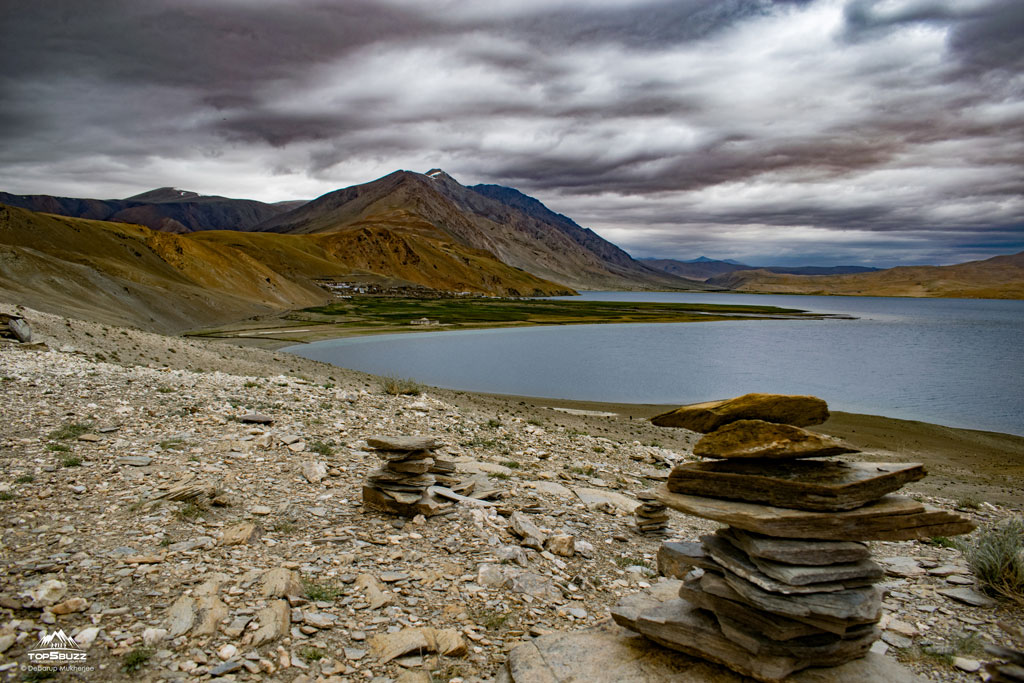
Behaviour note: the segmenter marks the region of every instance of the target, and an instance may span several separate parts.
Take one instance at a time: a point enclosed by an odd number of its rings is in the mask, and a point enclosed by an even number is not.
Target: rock
[[[717,532],[752,557],[756,557],[783,563],[798,565],[825,565],[866,560],[870,557],[870,551],[864,543],[849,541],[826,541],[777,538],[755,534],[732,527],[728,527]]]
[[[237,671],[243,667],[243,663],[239,661],[226,661],[210,669],[209,673],[214,676],[223,676]]]
[[[514,563],[525,568],[528,564],[528,558],[526,553],[520,546],[507,545],[498,547],[495,551],[495,555],[500,562],[507,563]]]
[[[479,585],[491,588],[500,588],[505,584],[508,578],[503,568],[499,565],[484,563],[479,566],[476,581]]]
[[[191,629],[195,618],[194,610],[195,602],[193,598],[189,596],[180,596],[172,605],[168,612],[168,634],[172,638],[185,634]]]
[[[833,438],[788,425],[756,420],[740,420],[726,425],[706,435],[698,441],[693,450],[695,456],[708,458],[741,459],[788,459],[829,456],[857,451]]]
[[[702,538],[705,552],[720,566],[767,591],[789,595],[828,592],[833,593],[843,591],[844,583],[837,581],[832,581],[807,585],[793,585],[769,576],[760,571],[745,553],[720,536],[706,536]]]
[[[378,609],[392,603],[393,599],[393,595],[384,591],[373,575],[369,574],[360,574],[354,582],[356,587],[362,589],[371,609]]]
[[[168,630],[160,628],[148,628],[143,631],[142,636],[143,642],[147,647],[153,647],[167,638],[168,634]]]
[[[505,672],[510,683],[556,683],[560,681],[585,681],[589,683],[619,683],[623,681],[672,681],[676,683],[742,683],[743,678],[711,662],[660,647],[642,637],[625,635],[613,624],[585,630],[544,635],[514,649],[509,653]],[[852,681],[884,681],[888,683],[923,683],[921,679],[892,659],[873,654],[831,669],[811,669],[796,673],[787,679],[788,683],[846,683]]]
[[[981,663],[978,661],[973,659],[961,657],[954,657],[953,662],[954,667],[968,673],[974,673],[979,671],[981,667]]]
[[[305,461],[302,466],[302,472],[305,479],[312,484],[318,484],[323,478],[327,476],[327,468],[324,463],[317,461]]]
[[[884,642],[893,647],[901,649],[907,649],[913,646],[913,642],[910,638],[894,632],[886,630],[882,633],[881,638]]]
[[[881,558],[877,561],[883,566],[886,573],[893,576],[906,577],[914,577],[923,575],[927,572],[920,566],[919,561],[915,558],[907,556],[898,556],[894,557]]]
[[[196,609],[198,624],[193,630],[193,635],[198,636],[212,635],[216,633],[222,620],[228,616],[228,610],[225,604],[215,595],[203,595],[196,601]]]
[[[63,615],[80,612],[84,612],[89,606],[88,601],[80,597],[75,597],[52,606],[49,611],[56,615]]]
[[[297,574],[291,570],[283,567],[279,567],[268,571],[263,575],[261,595],[266,598],[305,596],[305,590]]]
[[[541,600],[562,600],[561,590],[547,577],[531,572],[520,572],[509,578],[509,589],[513,592],[526,594]]]
[[[217,656],[223,661],[227,661],[236,655],[238,650],[235,645],[229,643],[220,647],[217,652]]]
[[[718,566],[708,560],[701,543],[693,542],[663,542],[659,548],[657,555],[657,568],[660,575],[671,578],[682,579],[695,568],[718,570]]]
[[[231,638],[238,638],[245,630],[248,625],[252,620],[252,616],[243,615],[235,618],[225,630],[225,635]]]
[[[239,422],[246,424],[259,424],[268,425],[273,423],[274,419],[272,417],[259,413],[254,412],[248,413],[242,415],[237,418]]]
[[[0,635],[0,654],[4,653],[15,643],[17,636],[14,634],[6,634],[4,635]],[[84,649],[85,646],[79,645]]]
[[[2,318],[6,318],[6,326],[13,338],[22,343],[32,343],[33,335],[30,325],[21,317],[7,315],[3,315]]]
[[[937,592],[942,595],[949,597],[959,602],[976,607],[990,607],[995,606],[996,602],[982,594],[970,588],[949,588],[945,589],[939,589]]]
[[[575,550],[575,538],[570,535],[561,534],[550,536],[546,542],[547,549],[556,555],[567,557],[573,557]]]
[[[870,463],[846,463],[835,461],[806,460],[784,461],[758,460],[724,460],[708,462],[688,463],[675,467],[670,474],[667,483],[668,490],[677,493],[706,496],[713,492],[713,497],[812,511],[840,511],[858,508],[925,476],[924,466],[917,464]]]
[[[669,507],[690,514],[720,522],[748,531],[764,535],[799,539],[806,538],[828,540],[905,540],[962,534],[971,531],[976,526],[973,522],[956,514],[930,507],[907,498],[890,494],[875,502],[853,510],[835,512],[807,511],[673,493],[660,486],[657,490],[660,500]]]
[[[95,641],[98,636],[100,631],[99,627],[92,626],[81,629],[75,637],[75,640],[81,649],[88,650]]]
[[[28,607],[39,609],[53,605],[59,601],[66,595],[68,587],[66,583],[62,581],[54,579],[50,579],[43,582],[22,594],[30,599]]]
[[[435,652],[447,656],[463,656],[469,651],[461,635],[453,629],[436,629],[425,627],[417,628],[405,628],[393,633],[379,635],[370,639],[369,643],[371,651],[382,664],[397,658],[414,653],[422,654]]]
[[[91,433],[85,433],[78,436],[77,439],[79,441],[89,443],[96,443],[101,441],[102,437],[97,434]]]
[[[535,525],[521,512],[514,512],[510,518],[510,525],[511,531],[522,539],[521,544],[527,547],[533,548],[539,551],[544,549],[544,544],[548,536]]]
[[[703,433],[711,432],[727,424],[741,420],[759,420],[802,427],[823,423],[830,417],[825,400],[811,396],[783,395],[752,393],[730,399],[687,405],[652,418],[651,422],[657,426],[682,428]]]
[[[442,445],[441,441],[433,437],[415,436],[375,436],[366,439],[367,445],[372,448],[387,451],[409,451],[432,450],[438,448]]]
[[[266,643],[273,642],[289,632],[290,624],[290,609],[286,600],[274,600],[268,606],[257,613],[257,617],[260,627],[253,635],[251,646],[258,647]]]
[[[721,594],[731,595],[738,599],[742,599],[721,578],[713,574],[707,574],[699,580],[688,582],[679,588],[678,596],[689,602],[718,616],[731,619],[774,640],[788,640],[809,636],[820,636],[823,632],[813,625],[755,608],[738,600],[732,600],[721,596]],[[719,595],[703,590],[702,584],[717,585]]]
[[[145,456],[125,456],[117,458],[115,462],[120,465],[126,465],[134,467],[144,467],[149,466],[152,462],[152,458]]]
[[[402,672],[395,681],[395,683],[433,683],[434,680],[428,672],[421,670],[411,670],[411,669]]]
[[[267,515],[271,514],[272,510],[269,506],[261,505],[256,505],[251,508],[252,514],[257,515]]]
[[[322,612],[305,612],[303,616],[303,623],[322,630],[333,628],[339,618],[335,615]]]
[[[262,527],[250,522],[240,522],[226,528],[220,540],[220,545],[225,546],[231,546],[251,543],[259,539],[263,531]]]
[[[615,509],[626,514],[633,514],[636,508],[640,503],[636,500],[622,494],[612,491],[581,487],[576,487],[572,489],[579,499],[586,505],[610,505]]]

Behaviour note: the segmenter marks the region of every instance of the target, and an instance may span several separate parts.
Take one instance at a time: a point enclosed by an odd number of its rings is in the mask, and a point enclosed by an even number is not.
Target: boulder
[[[730,423],[704,436],[694,447],[694,455],[709,458],[740,459],[764,458],[769,459],[787,459],[828,456],[857,451],[853,448],[845,445],[836,439],[811,432],[798,427],[761,420],[745,419]]]
[[[801,427],[823,423],[830,417],[825,400],[811,396],[784,395],[751,393],[736,398],[686,405],[652,418],[651,422],[658,426],[682,428],[703,433],[709,433],[727,424],[741,420],[759,420]]]

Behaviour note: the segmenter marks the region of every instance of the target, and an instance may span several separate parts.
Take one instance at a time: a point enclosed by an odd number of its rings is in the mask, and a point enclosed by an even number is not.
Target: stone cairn
[[[822,457],[855,451],[838,441],[800,428],[827,420],[827,403],[815,397],[752,394],[733,399],[684,407],[653,419],[656,425],[681,427],[705,433],[693,453],[711,460],[675,466],[666,484],[655,490],[659,501],[673,509],[728,525],[697,543],[662,543],[658,566],[666,576],[684,579],[678,598],[661,604],[643,596],[630,596],[611,612],[616,622],[662,645],[724,665],[738,673],[763,681],[779,681],[804,668],[836,666],[866,655],[877,636],[883,590],[875,585],[884,572],[871,558],[866,541],[926,538],[968,533],[975,525],[962,517],[893,494],[901,487],[926,475],[922,464],[848,463]]]
[[[637,530],[642,535],[658,537],[664,537],[668,535],[668,523],[669,517],[666,506],[658,501],[656,494],[651,491],[642,491],[636,495],[641,502],[634,512],[634,517]]]
[[[434,496],[429,489],[440,479],[445,483],[455,471],[454,463],[436,458],[434,451],[442,445],[436,438],[413,436],[397,437],[380,436],[367,439],[367,444],[384,461],[382,466],[370,473],[363,487],[363,505],[410,518],[420,514],[427,516],[438,514],[450,506]]]
[[[1002,645],[985,644],[985,651],[998,659],[985,664],[986,671],[990,676],[988,680],[992,683],[1019,683],[1024,682],[1024,632],[1005,622],[998,623],[1008,637],[1006,643]]]

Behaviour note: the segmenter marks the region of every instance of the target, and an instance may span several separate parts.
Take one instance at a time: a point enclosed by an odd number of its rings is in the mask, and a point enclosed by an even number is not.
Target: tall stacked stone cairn
[[[378,436],[367,439],[367,444],[383,461],[382,466],[370,473],[363,487],[363,505],[406,517],[414,517],[418,514],[430,516],[446,511],[451,505],[435,497],[429,490],[440,478],[444,481],[449,478],[455,469],[454,464],[436,457],[434,451],[442,445],[437,439],[431,437],[409,436]]]
[[[616,622],[664,646],[718,663],[760,681],[779,681],[804,668],[836,666],[864,656],[877,637],[883,590],[874,584],[884,576],[864,541],[896,541],[967,533],[975,526],[967,519],[894,494],[904,484],[926,476],[922,464],[843,462],[825,457],[855,451],[835,440],[800,428],[827,420],[827,404],[817,397],[750,394],[734,399],[683,407],[652,419],[655,424],[684,428],[705,433],[693,452],[710,460],[675,466],[666,484],[655,490],[659,501],[673,509],[728,525],[697,543],[663,543],[658,562],[664,574],[684,579],[678,598],[657,605],[642,599],[626,599],[611,612]]]
[[[634,517],[637,531],[642,535],[658,537],[668,536],[668,525],[669,517],[666,506],[659,501],[654,491],[641,491],[636,496],[642,503],[634,510]]]

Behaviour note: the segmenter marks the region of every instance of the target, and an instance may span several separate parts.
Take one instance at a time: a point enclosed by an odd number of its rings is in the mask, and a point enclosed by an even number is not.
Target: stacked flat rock
[[[637,531],[644,535],[662,537],[668,534],[668,523],[669,517],[666,506],[658,500],[656,494],[650,491],[644,491],[637,494],[637,498],[642,502],[635,510],[634,515]]]
[[[988,680],[993,683],[1024,683],[1024,649],[1020,649],[1024,644],[1024,632],[1005,622],[999,622],[1000,627],[1006,632],[1008,637],[1007,642],[1001,645],[986,644],[985,649],[988,654],[994,656],[997,660],[985,664],[985,669],[990,676]],[[1014,643],[1018,647],[1013,647]]]
[[[837,666],[865,655],[879,635],[882,590],[874,584],[884,576],[863,541],[949,536],[968,532],[975,526],[968,520],[894,494],[901,486],[926,475],[920,464],[847,463],[819,458],[854,451],[836,440],[800,428],[827,420],[826,402],[814,397],[751,394],[737,399],[687,406],[654,419],[705,433],[693,453],[712,460],[678,465],[655,495],[667,507],[728,525],[697,543],[663,543],[657,563],[664,574],[685,580],[678,599],[652,606],[626,600],[611,612],[617,622],[667,647],[707,659],[761,681],[779,681],[807,667]]]
[[[437,482],[437,471],[443,478],[453,471],[455,465],[436,459],[433,452],[442,444],[432,437],[379,437],[367,438],[367,444],[384,461],[381,467],[370,473],[363,487],[363,501],[365,505],[406,517],[413,517],[419,514],[430,516],[438,513],[448,506],[430,493],[428,489]]]

